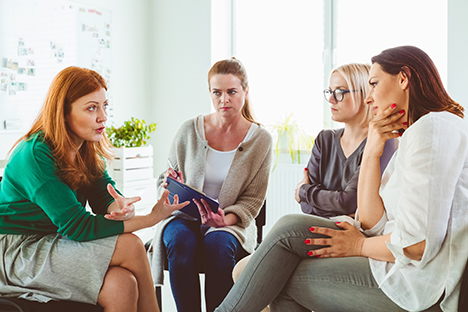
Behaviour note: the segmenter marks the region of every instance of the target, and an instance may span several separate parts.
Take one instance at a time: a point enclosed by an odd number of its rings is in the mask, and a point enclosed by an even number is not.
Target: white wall
[[[153,133],[151,141],[155,149],[155,173],[158,174],[167,168],[167,156],[169,147],[175,134],[181,123],[192,117],[210,112],[211,104],[208,91],[207,74],[211,64],[211,25],[210,21],[211,11],[211,0],[157,0],[153,1],[149,0],[150,27],[148,39],[150,43],[150,93],[148,102],[149,112],[147,119],[158,124],[158,129]]]
[[[124,121],[134,117],[157,123],[157,130],[151,134],[150,143],[155,147],[155,175],[167,168],[167,156],[169,147],[175,133],[183,121],[197,115],[210,113],[211,107],[207,82],[207,73],[211,65],[211,0],[190,1],[189,0],[76,0],[76,2],[112,10],[113,69],[114,83],[115,122],[118,126]]]
[[[150,12],[148,10],[150,0],[72,0],[77,3],[94,7],[111,10],[112,14],[111,36],[113,46],[112,57],[114,85],[113,89],[115,108],[114,121],[119,124],[133,116],[139,118],[146,118],[150,109],[149,100],[151,96],[150,82],[151,72],[149,65],[150,56],[149,23]],[[23,133],[4,131],[0,135],[0,161],[4,157],[13,144]]]
[[[150,97],[149,81],[151,72],[149,69],[150,50],[149,52],[150,43],[148,37],[148,26],[150,15],[148,11],[149,4],[149,0],[72,0],[78,3],[84,4],[110,10],[112,11],[111,37],[113,46],[112,57],[113,77],[114,81],[113,88],[114,103],[115,107],[114,112],[114,121],[118,125],[132,117],[142,119],[147,116],[149,109],[147,104]]]
[[[465,108],[465,115],[468,116],[468,95],[467,91],[468,75],[468,37],[467,33],[468,29],[468,19],[466,15],[468,12],[468,1],[462,0],[449,0],[448,3],[448,91],[451,97]],[[464,119],[468,120],[468,117]]]

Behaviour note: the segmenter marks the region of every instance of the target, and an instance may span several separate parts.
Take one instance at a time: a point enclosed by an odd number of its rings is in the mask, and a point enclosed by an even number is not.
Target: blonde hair
[[[107,90],[106,81],[96,72],[89,69],[71,66],[58,73],[52,82],[41,110],[29,132],[16,142],[13,148],[22,140],[27,140],[35,133],[42,132],[46,143],[50,148],[58,167],[58,173],[63,182],[73,189],[89,186],[97,179],[103,175],[106,164],[104,158],[110,159],[112,154],[110,150],[111,145],[106,135],[98,142],[85,141],[77,152],[75,162],[71,158],[69,152],[77,148],[70,137],[65,120],[71,109],[71,104],[80,98],[103,88]]]
[[[336,73],[341,74],[346,81],[349,89],[355,91],[350,93],[352,96],[353,102],[355,106],[364,105],[365,109],[364,117],[361,124],[367,124],[371,121],[372,117],[372,106],[365,104],[365,99],[369,90],[369,84],[368,79],[371,66],[367,64],[355,63],[351,63],[349,64],[343,65],[333,70],[331,74]]]
[[[243,64],[239,60],[234,57],[230,58],[232,59],[227,59],[216,62],[211,68],[208,73],[208,82],[209,88],[211,91],[210,81],[213,76],[218,75],[224,75],[231,74],[235,76],[240,80],[243,90],[246,91],[248,87],[248,79],[246,70]],[[254,118],[251,110],[250,103],[248,94],[242,109],[242,114],[244,118],[253,123],[259,124]]]

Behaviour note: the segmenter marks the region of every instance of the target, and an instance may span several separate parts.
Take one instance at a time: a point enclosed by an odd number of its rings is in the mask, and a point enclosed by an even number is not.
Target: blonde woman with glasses
[[[365,104],[364,100],[369,89],[368,78],[370,65],[365,64],[353,63],[341,66],[332,71],[330,76],[329,87],[323,91],[325,99],[329,102],[333,121],[343,123],[345,127],[337,129],[325,129],[320,132],[315,140],[310,159],[307,166],[304,170],[304,177],[298,184],[295,191],[295,198],[304,213],[328,218],[340,215],[354,216],[357,206],[357,189],[359,173],[363,153],[367,140],[368,126],[372,116],[371,107]],[[386,145],[380,161],[382,171],[386,166],[395,149],[395,144],[394,140],[389,140]],[[233,279],[236,281],[251,257],[249,256],[239,261],[233,272]]]

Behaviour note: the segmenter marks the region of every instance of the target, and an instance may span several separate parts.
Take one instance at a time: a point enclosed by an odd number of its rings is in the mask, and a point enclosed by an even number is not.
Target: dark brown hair
[[[402,71],[409,79],[409,97],[408,120],[409,124],[416,122],[421,117],[431,112],[448,111],[462,118],[464,117],[464,108],[450,97],[444,87],[437,69],[430,57],[425,52],[418,48],[413,46],[401,46],[382,51],[379,55],[372,57],[372,64],[376,63],[380,65],[384,71],[392,75],[396,75]]]

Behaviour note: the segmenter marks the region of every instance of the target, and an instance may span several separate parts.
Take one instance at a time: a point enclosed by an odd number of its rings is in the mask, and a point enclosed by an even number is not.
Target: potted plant
[[[113,146],[118,148],[123,147],[138,147],[146,145],[148,139],[150,138],[148,134],[156,130],[157,125],[154,123],[147,125],[146,124],[145,120],[140,120],[132,117],[130,121],[125,121],[123,126],[116,128],[112,125],[110,128],[106,128],[107,135]]]
[[[138,180],[153,179],[153,147],[146,142],[150,138],[149,134],[157,129],[155,122],[147,125],[145,120],[140,120],[132,117],[131,120],[124,122],[123,126],[117,128],[113,126],[106,128],[106,133],[111,143],[114,147],[113,150],[115,157],[108,171],[117,183],[123,183]]]
[[[286,155],[290,155],[290,162],[300,164],[301,162],[301,152],[308,154],[313,146],[314,138],[304,133],[304,132],[297,124],[292,113],[282,120],[271,126],[271,132],[276,137],[275,158],[275,163],[273,169],[274,170],[279,160],[283,162],[287,162],[287,157],[281,157]]]

